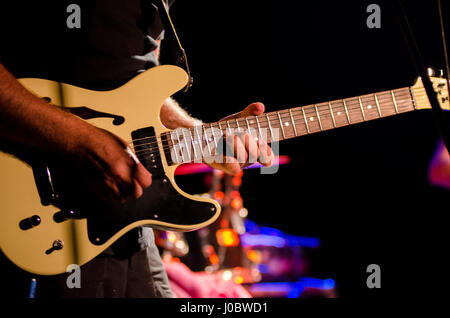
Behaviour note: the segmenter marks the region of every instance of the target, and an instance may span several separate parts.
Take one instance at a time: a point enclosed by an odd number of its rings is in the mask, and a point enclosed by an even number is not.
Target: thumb
[[[265,110],[264,104],[263,104],[259,102],[256,102],[249,105],[241,112],[240,112],[238,117],[256,116],[259,115],[263,114]]]
[[[259,102],[255,102],[247,106],[245,109],[240,112],[226,117],[221,120],[228,120],[237,118],[241,118],[251,116],[255,116],[263,114],[265,110],[265,107],[263,103]]]

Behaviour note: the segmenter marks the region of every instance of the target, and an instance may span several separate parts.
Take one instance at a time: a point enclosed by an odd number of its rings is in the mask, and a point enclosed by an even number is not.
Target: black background
[[[448,287],[448,191],[430,186],[427,177],[429,162],[440,137],[430,111],[419,111],[285,141],[280,144],[280,154],[291,156],[291,164],[281,166],[275,175],[263,175],[257,170],[247,170],[244,175],[241,193],[250,218],[258,223],[277,228],[291,234],[320,237],[321,245],[314,255],[311,276],[336,279],[339,297],[424,296],[440,294]],[[241,110],[251,102],[260,101],[271,111],[412,85],[417,76],[397,23],[390,1],[323,0],[307,1],[193,1],[176,0],[172,7],[171,13],[188,56],[195,86],[186,94],[177,94],[176,99],[194,116],[206,122],[215,121]],[[407,9],[427,65],[440,69],[444,67],[436,1],[407,1]],[[178,177],[182,188],[191,193],[204,193],[203,175]],[[369,264],[379,264],[381,268],[381,289],[375,290],[366,288],[366,269]],[[381,29],[368,29],[366,8],[371,2],[381,6]],[[170,51],[170,45],[163,42],[162,55]],[[9,33],[6,22],[1,29]]]
[[[431,186],[427,179],[427,169],[439,137],[431,111],[420,111],[286,141],[280,143],[280,154],[291,156],[291,163],[280,167],[275,175],[261,175],[258,169],[245,171],[241,193],[250,218],[258,223],[278,228],[292,234],[313,236],[321,239],[321,245],[313,259],[312,276],[336,279],[339,297],[414,296],[436,295],[447,285],[446,271],[448,192]],[[271,111],[412,85],[417,75],[404,41],[390,1],[376,1],[381,8],[381,29],[369,29],[366,24],[368,1],[300,1],[267,2],[250,0],[246,1],[176,1],[172,7],[171,14],[187,53],[195,84],[189,93],[177,95],[177,99],[190,113],[206,122],[216,121],[225,116],[239,111],[251,102],[260,101]],[[443,49],[440,38],[437,6],[435,1],[409,1],[406,7],[427,65],[444,69]],[[366,287],[367,266],[374,263],[381,266],[381,290],[371,290]],[[203,192],[201,176],[178,177],[182,187],[190,193]]]

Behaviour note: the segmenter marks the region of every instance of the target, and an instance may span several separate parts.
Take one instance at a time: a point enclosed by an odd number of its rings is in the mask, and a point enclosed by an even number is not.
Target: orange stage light
[[[239,243],[239,237],[237,233],[232,229],[227,228],[229,229],[221,229],[216,232],[216,236],[218,244],[222,246],[237,246]]]
[[[209,258],[210,263],[213,264],[218,264],[219,262],[219,258],[216,254],[212,254]]]
[[[243,205],[243,200],[240,198],[234,198],[231,203],[231,206],[235,209],[240,209]]]

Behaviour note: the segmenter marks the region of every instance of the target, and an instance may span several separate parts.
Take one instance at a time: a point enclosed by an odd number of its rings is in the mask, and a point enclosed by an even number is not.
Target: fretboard
[[[195,162],[201,162],[202,157],[214,156],[215,150],[223,136],[228,133],[239,132],[249,133],[255,138],[264,140],[269,143],[301,136],[381,118],[415,110],[415,105],[413,93],[410,87],[403,88],[321,103],[266,113],[261,115],[216,122],[192,128],[177,129],[171,132],[161,135],[168,164]],[[173,151],[174,145],[182,146],[185,151]]]

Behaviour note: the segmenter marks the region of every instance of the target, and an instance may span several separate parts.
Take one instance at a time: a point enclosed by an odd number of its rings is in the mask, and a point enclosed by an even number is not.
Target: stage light
[[[243,180],[239,177],[233,177],[232,180],[232,185],[236,187],[239,187],[241,185],[242,181]]]
[[[333,289],[335,286],[335,281],[332,279],[321,279],[309,277],[304,277],[299,281],[306,287],[307,287],[325,290]]]
[[[219,259],[217,255],[216,254],[212,254],[209,258],[211,264],[217,264],[219,263]]]
[[[223,228],[228,228],[229,224],[229,223],[228,219],[223,218],[220,222],[220,227]]]
[[[186,245],[185,245],[184,241],[179,240],[179,242],[178,240],[175,244],[176,248],[180,249],[184,249]]]
[[[177,239],[176,234],[172,232],[167,232],[167,237],[168,241],[171,241],[169,242],[174,243]]]
[[[242,207],[243,203],[243,202],[242,198],[234,198],[231,203],[231,206],[235,209],[237,210],[238,209]]]
[[[231,197],[234,198],[240,198],[241,196],[239,191],[235,190],[234,189],[231,193]]]
[[[236,282],[234,283],[241,284],[244,282],[244,278],[241,276],[236,276],[234,280]]]
[[[214,194],[214,199],[219,200],[223,200],[225,195],[224,192],[220,191],[216,191]]]
[[[246,218],[248,215],[248,210],[245,208],[241,208],[243,209],[240,209],[238,213],[241,218]]]
[[[251,248],[248,252],[247,250],[247,255],[248,259],[255,263],[260,263],[262,259],[261,254],[260,252],[252,249]]]
[[[229,270],[227,270],[223,272],[222,276],[223,280],[227,281],[231,280],[232,276],[232,272]]]
[[[236,232],[232,229],[226,228],[228,229],[221,229],[216,232],[216,236],[218,244],[222,246],[237,246],[239,243],[239,238]]]

